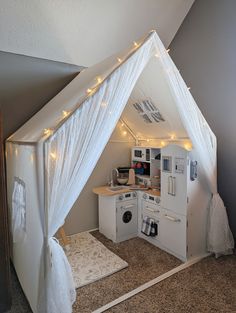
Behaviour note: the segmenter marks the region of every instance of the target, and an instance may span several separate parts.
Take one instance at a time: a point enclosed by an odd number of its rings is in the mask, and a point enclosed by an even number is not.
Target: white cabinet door
[[[169,210],[164,210],[163,208],[162,212],[161,227],[161,244],[166,248],[172,252],[177,256],[184,260],[186,259],[187,244],[186,225],[186,217],[182,215],[177,214]]]

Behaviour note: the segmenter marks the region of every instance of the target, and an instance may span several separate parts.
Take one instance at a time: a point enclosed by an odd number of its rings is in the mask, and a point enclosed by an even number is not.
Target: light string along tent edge
[[[141,42],[133,41],[133,48],[123,60],[119,57],[117,57],[118,64],[115,64],[115,66],[113,70],[107,76],[103,78],[101,76],[97,76],[93,79],[97,79],[97,83],[93,86],[87,88],[86,92],[87,94],[85,98],[73,111],[68,111],[70,112],[63,110],[62,113],[62,119],[63,121],[68,118],[69,118],[71,114],[75,112],[87,99],[89,97],[96,93],[96,92],[100,86],[120,65],[120,63],[123,63],[131,57],[136,50],[138,48],[146,42],[152,34],[154,32],[156,32],[156,30],[151,30],[149,33]],[[60,127],[61,121],[53,128],[53,127],[49,128],[45,128],[43,132],[43,135],[47,137],[47,140],[53,135],[56,130]],[[158,50],[155,55],[157,57],[161,57]],[[106,107],[106,103],[102,102],[101,105]],[[147,138],[146,141],[149,142],[153,139]],[[166,49],[166,52],[169,53],[171,49]],[[171,135],[170,140],[173,140]]]
[[[135,53],[136,49],[146,43],[149,38],[155,30],[153,30],[149,32],[149,33],[140,43],[134,42],[133,41],[134,48],[122,59],[118,57],[117,59],[118,63],[115,64],[114,67],[108,75],[102,79],[100,76],[95,77],[96,80],[97,78],[97,84],[91,87],[86,90],[85,98],[71,111],[70,112],[64,111],[62,113],[63,118],[60,121],[56,126],[48,128],[43,129],[43,136],[47,137],[46,138],[46,142],[56,131],[65,121],[67,119],[77,110],[78,110],[81,105],[91,96],[95,94],[98,90],[102,83],[110,77],[120,65],[120,63],[124,63],[125,62]],[[85,71],[86,70],[82,70],[81,72]],[[102,104],[105,106],[105,103]]]

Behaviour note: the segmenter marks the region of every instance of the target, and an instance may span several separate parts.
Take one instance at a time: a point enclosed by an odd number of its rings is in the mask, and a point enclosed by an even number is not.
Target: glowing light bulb
[[[70,113],[67,111],[63,110],[62,113],[63,113],[63,117],[67,117]]]
[[[138,43],[134,41],[133,43],[136,48],[140,45]]]
[[[120,64],[122,61],[122,59],[121,58],[117,58],[117,60]]]
[[[48,128],[49,129],[44,129],[44,135],[50,135],[52,132],[52,130]]]
[[[123,121],[121,124],[121,127],[125,126],[124,125]]]
[[[170,138],[172,140],[174,140],[176,138],[175,134],[172,134]]]
[[[163,141],[161,141],[161,146],[164,146],[165,144],[165,142]]]
[[[184,146],[185,149],[189,151],[191,150],[191,145],[189,143],[185,143]]]
[[[145,140],[148,142],[150,142],[150,139]]]
[[[97,77],[96,79],[98,84],[99,82],[99,85],[102,81],[102,78],[100,77]]]
[[[127,131],[123,131],[123,135],[127,135]]]
[[[50,156],[52,159],[56,159],[57,155],[56,157],[56,153],[51,152],[50,155]]]
[[[88,94],[92,92],[92,89],[88,88],[86,92],[88,93]]]

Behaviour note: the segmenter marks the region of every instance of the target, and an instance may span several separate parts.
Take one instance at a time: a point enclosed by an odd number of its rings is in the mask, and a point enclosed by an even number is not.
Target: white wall
[[[74,0],[0,0],[0,50],[81,65],[89,66],[124,48],[134,40],[144,35],[151,29],[156,29],[165,45],[169,45],[174,36],[194,1],[195,0]]]

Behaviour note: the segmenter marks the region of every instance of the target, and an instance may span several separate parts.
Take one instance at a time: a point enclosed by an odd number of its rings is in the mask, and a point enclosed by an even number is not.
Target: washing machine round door
[[[117,204],[117,212],[116,210],[117,215],[116,219],[117,223],[116,234],[117,242],[120,242],[137,236],[138,226],[138,217],[137,200],[131,199],[133,200],[128,200]]]
[[[122,217],[123,222],[127,224],[128,223],[132,220],[132,212],[130,211],[125,211]]]

